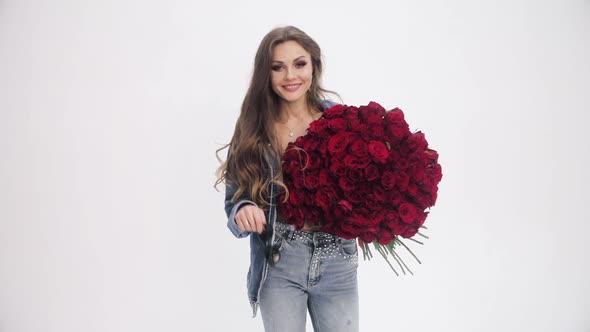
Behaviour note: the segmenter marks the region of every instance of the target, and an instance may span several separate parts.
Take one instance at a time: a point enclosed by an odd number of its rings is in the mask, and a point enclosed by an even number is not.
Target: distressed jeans
[[[357,332],[359,326],[357,274],[358,260],[358,251],[356,240],[348,240],[323,232],[292,231],[286,224],[277,222],[276,228],[275,245],[278,260],[274,266],[269,266],[267,278],[261,289],[260,300],[260,308],[265,332],[305,332],[308,309],[315,332]]]

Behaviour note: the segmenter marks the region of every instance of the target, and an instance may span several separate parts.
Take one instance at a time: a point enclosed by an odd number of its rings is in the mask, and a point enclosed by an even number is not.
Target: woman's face
[[[301,99],[305,100],[306,94],[312,84],[313,69],[310,55],[301,45],[294,41],[287,41],[274,46],[271,67],[271,83],[274,92],[286,102],[295,102]]]

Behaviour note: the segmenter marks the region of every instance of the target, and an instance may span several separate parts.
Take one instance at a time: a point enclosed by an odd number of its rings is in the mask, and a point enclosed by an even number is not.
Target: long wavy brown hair
[[[273,29],[263,38],[259,46],[255,57],[253,74],[246,94],[241,107],[241,112],[235,126],[235,130],[230,143],[217,150],[217,157],[222,162],[217,171],[217,179],[215,187],[223,182],[227,185],[237,186],[237,190],[232,199],[233,203],[245,193],[249,194],[249,198],[255,202],[264,209],[270,205],[270,186],[274,183],[281,187],[288,195],[288,191],[282,180],[280,163],[282,151],[274,130],[274,125],[280,118],[279,110],[280,98],[273,90],[271,84],[271,68],[273,51],[275,46],[287,41],[294,41],[301,45],[310,55],[313,68],[312,82],[306,96],[308,107],[320,110],[320,101],[325,98],[327,93],[339,96],[336,92],[324,89],[321,85],[322,66],[321,51],[319,45],[304,32],[293,26],[285,26]],[[272,178],[268,172],[270,166],[268,157],[273,158],[278,169]],[[218,155],[224,148],[229,148],[226,161],[222,161]]]

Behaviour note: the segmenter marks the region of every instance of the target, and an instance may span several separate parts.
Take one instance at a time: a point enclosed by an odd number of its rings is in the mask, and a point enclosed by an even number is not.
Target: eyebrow
[[[293,60],[293,62],[294,62],[300,59],[301,58],[305,57],[305,55],[302,55]],[[274,60],[271,62],[276,63],[274,62],[279,63],[283,63],[282,61]]]

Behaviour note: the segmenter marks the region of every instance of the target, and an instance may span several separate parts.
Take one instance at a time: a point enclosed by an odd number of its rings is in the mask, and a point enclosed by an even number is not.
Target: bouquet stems
[[[402,247],[409,252],[416,261],[421,264],[420,260],[405,243],[401,240],[399,236],[396,236],[390,243],[383,245],[375,241],[371,242],[375,250],[382,256],[393,271],[398,276],[400,275],[390,260],[389,255],[395,261],[404,275],[407,275],[406,271],[413,276],[413,273],[406,264],[403,259],[398,253],[399,247]],[[369,244],[359,239],[359,242],[363,255],[364,260],[371,260],[373,257]],[[411,238],[409,239],[420,244],[424,243]],[[419,233],[423,238],[429,238],[424,235]]]

